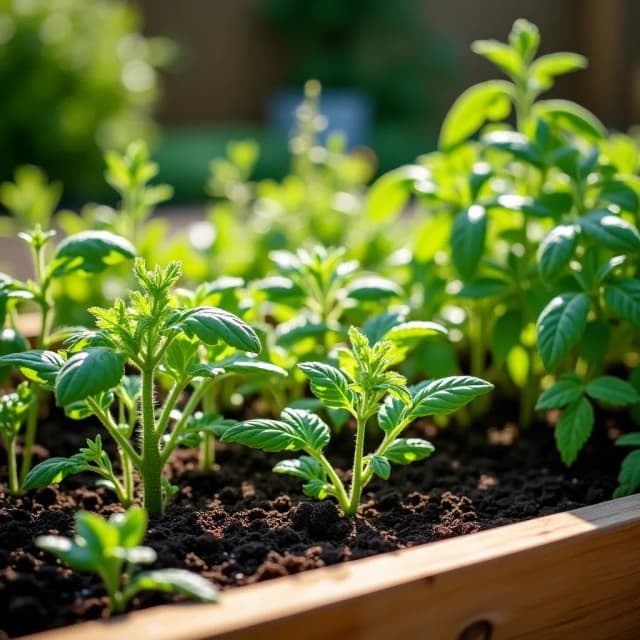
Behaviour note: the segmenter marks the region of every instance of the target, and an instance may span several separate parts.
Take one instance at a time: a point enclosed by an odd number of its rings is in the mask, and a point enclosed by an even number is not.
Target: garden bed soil
[[[223,590],[415,545],[448,538],[604,501],[611,497],[623,451],[612,448],[606,429],[598,429],[576,465],[568,471],[560,463],[554,450],[552,429],[540,426],[518,436],[514,427],[462,432],[447,430],[434,435],[434,426],[425,420],[413,428],[414,435],[432,437],[437,450],[431,459],[405,467],[394,467],[390,481],[373,480],[366,490],[358,519],[343,519],[333,501],[314,502],[301,495],[299,480],[270,472],[279,457],[236,446],[218,446],[216,472],[198,472],[195,452],[181,449],[170,462],[173,479],[181,488],[162,519],[152,519],[145,542],[158,552],[157,567],[179,567],[195,571],[214,581]],[[72,535],[74,512],[84,508],[106,515],[121,510],[108,489],[92,487],[92,477],[70,477],[60,485],[15,498],[8,495],[4,484],[0,484],[0,639],[108,616],[107,603],[102,584],[94,575],[72,572],[33,544],[34,536],[49,534]],[[72,454],[95,430],[85,424],[51,420],[43,425],[39,437],[47,446],[38,448],[37,457]],[[352,445],[352,434],[346,428],[332,445],[330,456],[343,468],[350,466],[346,453]],[[134,609],[174,601],[166,594],[146,594],[134,601]]]

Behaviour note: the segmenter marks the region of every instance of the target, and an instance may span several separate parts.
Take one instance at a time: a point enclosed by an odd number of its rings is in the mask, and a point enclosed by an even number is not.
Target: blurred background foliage
[[[145,38],[140,34],[141,14],[131,3],[115,0],[0,0],[0,85],[2,92],[0,103],[0,180],[12,177],[17,164],[30,163],[44,167],[48,174],[64,183],[68,197],[90,197],[103,192],[103,154],[106,149],[123,148],[135,137],[152,136],[154,132],[151,110],[159,95],[158,68],[166,65],[174,57],[175,48],[170,40],[162,38]]]

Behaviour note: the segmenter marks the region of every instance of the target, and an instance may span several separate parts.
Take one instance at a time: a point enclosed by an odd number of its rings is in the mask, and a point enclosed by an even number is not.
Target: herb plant
[[[12,494],[17,495],[20,491],[20,485],[18,476],[16,456],[16,439],[27,417],[31,404],[31,389],[27,383],[23,381],[14,392],[6,394],[0,397],[0,435],[4,441],[6,447],[9,482],[9,488]]]
[[[92,308],[98,329],[75,331],[66,341],[68,349],[58,353],[45,350],[33,350],[0,358],[0,362],[11,364],[55,392],[56,401],[71,417],[82,418],[95,415],[118,445],[123,479],[118,478],[99,438],[87,441],[87,447],[70,458],[50,458],[37,465],[26,477],[23,488],[30,489],[58,482],[68,474],[91,470],[103,477],[115,491],[123,505],[128,506],[133,500],[133,468],[137,469],[142,481],[145,506],[152,515],[160,515],[175,489],[163,475],[163,469],[172,451],[178,446],[201,399],[224,371],[225,362],[209,362],[204,346],[224,350],[226,346],[255,354],[262,348],[256,333],[238,317],[220,308],[205,306],[187,308],[178,306],[171,292],[181,275],[178,262],[147,271],[144,261],[138,257],[133,270],[141,290],[130,293],[129,305],[118,299],[112,308]],[[164,402],[157,409],[158,376],[162,373],[172,381]],[[128,419],[116,420],[109,409],[117,397],[126,407],[118,416],[128,415]],[[188,387],[192,388],[189,398],[176,420],[174,412],[183,393]],[[140,379],[125,376],[125,364],[136,371]]]
[[[103,581],[113,613],[123,612],[132,598],[144,591],[158,591],[181,594],[190,598],[208,602],[216,602],[218,597],[217,589],[207,580],[189,571],[177,569],[166,569],[137,571],[137,565],[152,564],[156,559],[156,553],[151,547],[141,546],[147,527],[147,515],[144,509],[133,505],[126,513],[112,514],[107,521],[97,514],[84,511],[77,513],[75,517],[76,537],[72,539],[60,536],[41,536],[35,539],[36,545],[56,556],[73,569],[97,573]]]
[[[270,452],[287,451],[303,451],[307,455],[277,463],[274,472],[291,474],[304,480],[303,489],[306,495],[319,499],[333,496],[346,516],[356,516],[363,489],[374,475],[388,480],[392,464],[406,464],[429,457],[434,449],[432,444],[420,438],[400,438],[402,434],[413,421],[423,416],[448,414],[492,389],[493,385],[481,379],[465,376],[426,381],[412,387],[406,386],[406,379],[390,368],[403,359],[404,353],[389,340],[381,340],[371,344],[367,337],[354,326],[349,331],[351,350],[344,349],[339,352],[339,368],[322,362],[309,362],[298,365],[309,379],[311,390],[326,408],[347,410],[357,423],[351,485],[349,491],[323,452],[331,440],[330,428],[318,415],[304,410],[288,408],[283,411],[280,420],[262,419],[248,421],[231,426],[223,432],[222,441],[236,442]],[[368,424],[374,416],[384,436],[375,451],[365,455],[365,436]]]

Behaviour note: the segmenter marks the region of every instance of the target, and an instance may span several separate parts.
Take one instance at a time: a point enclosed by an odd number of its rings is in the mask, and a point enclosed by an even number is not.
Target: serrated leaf
[[[292,475],[307,481],[318,481],[324,483],[326,482],[326,473],[320,462],[309,456],[301,456],[295,459],[282,460],[275,465],[272,470],[276,473]]]
[[[408,407],[402,400],[397,397],[392,395],[385,396],[385,398],[378,412],[378,426],[386,433],[390,433],[395,427],[399,425],[402,420],[405,411]]]
[[[63,359],[55,352],[43,350],[32,350],[28,351],[11,354],[0,357],[0,363],[8,364],[16,368],[29,380],[50,386],[53,384],[58,373],[64,363]]]
[[[614,251],[627,252],[640,252],[640,234],[635,226],[618,216],[605,211],[593,211],[580,219],[580,226],[583,233],[593,240]]]
[[[254,330],[239,317],[225,310],[215,307],[202,306],[187,310],[181,313],[179,319],[173,326],[180,329],[190,338],[196,337],[206,345],[216,345],[221,341],[228,345],[244,351],[259,353],[261,349],[260,341]]]
[[[349,387],[350,382],[346,375],[340,370],[330,365],[319,362],[306,362],[298,364],[298,368],[302,370],[309,379],[312,393],[322,401],[325,406],[337,409],[344,409],[353,413],[354,393]]]
[[[573,464],[579,452],[590,437],[594,423],[594,416],[592,404],[588,399],[582,397],[569,405],[563,412],[555,428],[555,439],[558,450],[565,465],[569,466]]]
[[[389,479],[391,472],[391,467],[389,461],[385,456],[377,455],[368,456],[369,466],[374,474],[379,477],[385,480]]]
[[[302,410],[288,408],[281,414],[282,420],[271,420],[265,419],[242,422],[228,428],[221,437],[222,442],[235,442],[268,452],[289,451],[296,451],[302,449],[321,451],[328,443],[330,439],[330,431],[328,426],[315,414]]]
[[[79,270],[91,273],[98,273],[111,266],[126,260],[133,259],[136,255],[136,250],[130,242],[122,237],[104,230],[87,230],[67,237],[58,246],[51,265],[50,272],[53,277],[58,277]]]
[[[567,266],[574,255],[578,244],[578,228],[572,224],[561,224],[552,229],[545,237],[540,244],[537,255],[538,266],[541,274],[544,280],[552,280]]]
[[[500,120],[507,117],[512,109],[510,99],[512,92],[512,85],[506,81],[496,80],[491,80],[474,85],[463,92],[457,99],[447,114],[441,128],[439,143],[439,148],[444,151],[450,150],[473,135],[483,125],[486,120]]]
[[[542,393],[539,397],[535,407],[536,410],[548,410],[556,408],[562,408],[578,400],[583,395],[584,391],[582,387],[576,379],[560,379]]]
[[[29,471],[22,485],[22,489],[26,491],[38,488],[44,488],[61,481],[68,475],[78,473],[86,468],[86,464],[82,460],[78,459],[58,457],[54,457],[45,460],[34,467]]]
[[[401,287],[391,280],[377,276],[363,276],[352,281],[345,288],[345,296],[360,301],[364,301],[377,300],[397,296],[402,296],[403,292]]]
[[[625,406],[640,402],[640,396],[634,387],[629,383],[614,376],[606,375],[595,378],[587,385],[586,390],[587,394],[593,398],[611,406]]]
[[[450,414],[479,396],[487,393],[494,388],[493,384],[479,378],[471,376],[453,376],[445,378],[424,382],[411,388],[412,400],[412,405],[409,412],[413,419],[429,415],[445,415]]]
[[[124,376],[124,358],[119,353],[107,348],[95,347],[73,354],[64,364],[56,376],[55,385],[55,391],[56,401],[59,406],[65,406],[70,404],[112,389],[118,385]]]
[[[466,280],[471,279],[475,274],[484,250],[487,231],[487,217],[485,208],[478,205],[474,205],[458,213],[454,221],[451,236],[451,255],[453,263],[460,274]]]
[[[136,594],[142,591],[159,591],[184,595],[190,598],[206,602],[218,602],[218,591],[212,583],[201,576],[190,571],[179,569],[160,569],[141,572],[135,575],[130,581],[125,590],[124,600],[128,600]]]
[[[546,369],[552,369],[560,360],[578,341],[586,325],[590,304],[589,299],[584,293],[565,293],[553,298],[540,314],[537,323],[537,341],[538,349]]]
[[[634,279],[628,278],[617,281],[614,285],[605,286],[604,291],[604,299],[608,308],[612,311],[620,318],[631,322],[636,325],[640,325],[640,281]]]
[[[435,451],[435,447],[428,441],[418,438],[399,438],[392,442],[385,452],[385,457],[391,462],[404,465],[427,458]]]

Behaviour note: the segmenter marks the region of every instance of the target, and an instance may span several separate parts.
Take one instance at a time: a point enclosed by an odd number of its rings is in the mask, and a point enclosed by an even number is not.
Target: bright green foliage
[[[137,565],[152,564],[156,559],[156,553],[151,547],[141,546],[147,527],[147,515],[144,509],[133,505],[127,512],[111,515],[107,521],[97,514],[84,511],[77,513],[75,517],[76,537],[72,539],[60,536],[41,536],[36,539],[36,545],[58,557],[70,567],[77,570],[97,573],[103,581],[109,598],[111,611],[115,613],[124,611],[129,601],[142,591],[159,591],[180,594],[192,599],[208,602],[216,602],[218,598],[217,590],[209,581],[186,570],[173,569],[137,571]]]
[[[87,441],[87,447],[72,457],[48,459],[34,468],[26,477],[24,488],[31,489],[59,481],[71,472],[92,471],[106,480],[127,507],[134,498],[133,469],[137,469],[142,481],[145,505],[153,514],[160,514],[173,491],[161,475],[170,453],[186,438],[191,441],[199,433],[210,434],[229,425],[222,419],[212,419],[194,423],[194,415],[200,401],[216,381],[231,374],[254,375],[281,375],[285,372],[269,363],[256,361],[252,355],[262,350],[258,336],[241,318],[223,309],[205,305],[190,307],[179,304],[173,290],[180,276],[179,263],[148,271],[143,260],[136,259],[134,270],[140,290],[131,292],[128,303],[118,299],[111,308],[91,309],[98,329],[74,331],[67,339],[68,349],[59,353],[37,350],[6,356],[0,361],[15,365],[26,376],[54,390],[57,402],[71,418],[81,419],[93,414],[99,419],[118,445],[123,477],[118,477],[99,437]],[[171,387],[161,407],[156,407],[156,391],[159,375],[166,375],[171,381]],[[185,406],[178,410],[180,395],[191,386],[191,395]],[[203,297],[182,292],[181,298],[196,303]],[[125,364],[137,371],[138,376],[125,376]],[[111,412],[111,405],[118,406],[118,423]]]
[[[122,148],[136,135],[148,135],[154,130],[149,111],[157,97],[159,82],[157,69],[170,61],[175,54],[175,46],[169,41],[158,38],[145,38],[140,34],[141,18],[139,11],[131,4],[106,0],[40,0],[36,2],[1,0],[2,32],[1,39],[3,55],[0,61],[0,86],[9,87],[0,106],[0,180],[7,179],[15,167],[26,162],[39,164],[52,176],[63,181],[71,197],[93,194],[101,187],[102,153],[106,148]]]
[[[293,475],[305,481],[303,487],[305,494],[322,500],[330,495],[337,500],[346,516],[356,514],[364,488],[374,475],[387,480],[391,471],[390,463],[405,464],[428,457],[435,450],[429,442],[416,438],[403,439],[398,436],[417,418],[428,415],[447,415],[493,388],[490,383],[470,376],[454,377],[425,382],[415,387],[407,387],[405,378],[389,368],[398,361],[398,349],[391,340],[381,340],[371,344],[366,335],[352,326],[348,333],[352,348],[341,353],[341,369],[319,362],[301,363],[299,367],[309,379],[311,391],[325,407],[345,409],[356,421],[356,439],[351,487],[349,493],[323,452],[330,441],[330,428],[315,414],[305,410],[288,408],[284,410],[279,420],[252,420],[229,427],[222,436],[222,441],[235,442],[267,451],[304,451],[306,455],[296,459],[282,461],[274,467],[274,471]],[[367,456],[364,452],[364,438],[367,425],[374,416],[384,436],[375,451]]]

